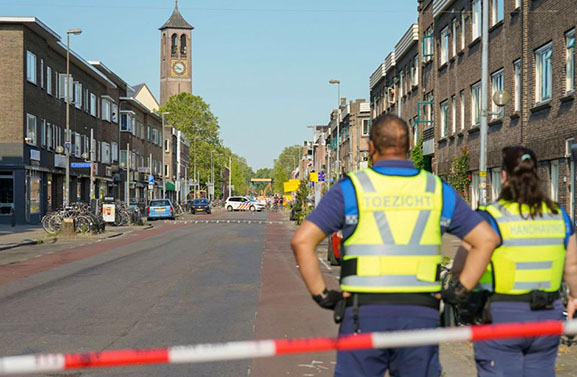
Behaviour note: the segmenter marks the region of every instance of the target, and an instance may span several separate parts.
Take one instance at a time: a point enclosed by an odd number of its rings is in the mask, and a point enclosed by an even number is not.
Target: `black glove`
[[[325,290],[321,294],[312,296],[313,300],[321,307],[325,309],[334,310],[339,301],[343,300],[343,296],[341,292],[334,290],[329,290],[325,288]]]
[[[461,283],[458,279],[454,279],[452,278],[449,282],[447,287],[444,287],[441,292],[441,296],[444,302],[459,307],[464,307],[468,304],[471,295],[471,291],[467,290]]]

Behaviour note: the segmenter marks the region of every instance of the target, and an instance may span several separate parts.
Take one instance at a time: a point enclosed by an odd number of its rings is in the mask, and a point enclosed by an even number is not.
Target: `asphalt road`
[[[100,244],[102,252],[31,275],[0,286],[0,354],[5,355],[45,352],[71,352],[112,349],[158,347],[174,345],[252,339],[261,281],[261,260],[263,251],[266,225],[242,223],[200,224],[184,223],[190,220],[181,220],[160,234],[144,239],[134,236],[130,243],[115,247],[113,242]],[[165,365],[55,374],[51,376],[247,376],[251,365],[250,360],[220,363],[191,365]],[[222,213],[213,215],[226,219],[266,220],[266,214]],[[196,221],[208,217],[200,215],[190,219]],[[65,251],[49,255],[54,258]]]

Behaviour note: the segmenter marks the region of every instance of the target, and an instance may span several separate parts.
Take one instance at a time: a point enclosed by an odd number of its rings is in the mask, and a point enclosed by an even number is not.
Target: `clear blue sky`
[[[193,34],[193,93],[202,96],[211,106],[214,113],[219,117],[224,143],[246,159],[253,168],[271,167],[274,160],[285,146],[300,144],[312,135],[307,125],[326,124],[331,109],[335,107],[337,99],[336,87],[328,84],[329,79],[341,80],[341,96],[352,99],[369,97],[368,79],[371,74],[417,17],[417,0],[368,0],[356,1],[334,0],[179,0],[179,7],[185,19],[195,27]],[[86,59],[101,61],[131,84],[146,82],[158,98],[159,91],[160,36],[158,29],[170,16],[175,2],[171,0],[0,0],[1,16],[36,16],[64,38],[68,28],[83,28],[83,34],[72,38],[72,48]]]

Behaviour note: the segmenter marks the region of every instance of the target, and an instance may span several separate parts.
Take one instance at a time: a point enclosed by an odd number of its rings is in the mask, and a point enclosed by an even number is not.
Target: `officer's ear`
[[[369,140],[369,156],[371,156],[371,157],[375,154],[376,150],[374,143],[372,140]]]

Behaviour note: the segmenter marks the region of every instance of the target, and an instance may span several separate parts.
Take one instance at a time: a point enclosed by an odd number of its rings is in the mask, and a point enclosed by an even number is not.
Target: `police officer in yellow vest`
[[[396,116],[386,115],[375,120],[370,131],[369,152],[374,166],[350,173],[330,190],[295,234],[292,244],[303,279],[314,300],[323,308],[334,309],[337,303],[346,303],[346,308],[339,331],[341,335],[363,332],[386,331],[432,328],[439,326],[439,270],[441,259],[441,237],[444,232],[455,234],[472,245],[469,259],[459,280],[449,295],[456,301],[466,301],[470,291],[480,279],[498,242],[497,236],[487,222],[469,208],[460,196],[437,176],[416,168],[407,158],[409,147],[409,131],[406,123]],[[335,376],[358,377],[383,377],[388,370],[391,376],[414,377],[438,377],[441,372],[437,346],[424,347],[338,352]],[[325,237],[340,229],[343,233],[340,291],[328,289],[320,269],[315,249]]]
[[[481,208],[479,213],[489,222],[501,238],[500,245],[494,252],[489,265],[477,288],[489,291],[489,314],[487,320],[496,323],[548,320],[560,320],[562,316],[562,304],[559,298],[559,290],[564,277],[573,295],[577,294],[577,246],[572,225],[565,210],[544,194],[541,188],[537,171],[537,158],[532,150],[522,147],[508,147],[503,150],[502,176],[503,188],[498,201]],[[516,376],[521,377],[554,376],[559,337],[538,337],[534,338],[489,341],[475,344],[475,356],[479,377]],[[467,257],[468,244],[458,251],[453,272],[457,274]]]

